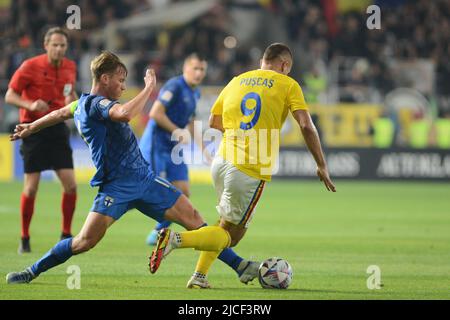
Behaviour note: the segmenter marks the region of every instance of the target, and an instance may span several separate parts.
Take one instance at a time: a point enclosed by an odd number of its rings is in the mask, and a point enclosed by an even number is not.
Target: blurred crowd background
[[[45,31],[55,25],[64,26],[68,17],[67,7],[75,4],[81,8],[81,30],[70,30],[70,46],[67,56],[78,63],[78,92],[90,90],[89,60],[103,49],[111,50],[119,54],[129,66],[129,89],[130,95],[142,85],[142,74],[149,64],[156,69],[160,85],[169,78],[180,73],[184,56],[194,51],[202,53],[208,60],[208,73],[203,85],[204,89],[202,112],[206,115],[211,102],[223,86],[235,75],[259,67],[259,60],[265,47],[272,42],[286,42],[294,52],[294,66],[291,76],[301,84],[317,125],[324,136],[324,143],[330,146],[379,147],[401,146],[450,148],[450,0],[378,0],[212,0],[182,1],[160,0],[59,0],[0,0],[0,131],[7,132],[17,121],[17,109],[4,104],[4,96],[11,76],[24,59],[43,52],[42,44]],[[373,3],[381,8],[381,29],[368,29],[367,19],[372,15],[365,10]],[[289,122],[284,130],[286,144],[296,144],[295,131],[290,132]],[[135,125],[138,133],[147,120],[145,113]]]

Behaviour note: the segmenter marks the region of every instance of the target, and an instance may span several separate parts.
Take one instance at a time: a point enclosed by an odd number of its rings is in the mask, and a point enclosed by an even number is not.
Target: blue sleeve
[[[169,80],[161,89],[158,96],[158,100],[167,108],[169,108],[173,105],[176,100],[176,96],[178,95],[179,89],[179,84],[178,82],[173,80]]]
[[[115,100],[110,100],[106,98],[102,97],[98,97],[100,98],[95,98],[91,105],[89,112],[89,116],[95,119],[100,120],[106,120],[110,118],[109,115],[109,111],[113,105],[114,105],[119,102]]]

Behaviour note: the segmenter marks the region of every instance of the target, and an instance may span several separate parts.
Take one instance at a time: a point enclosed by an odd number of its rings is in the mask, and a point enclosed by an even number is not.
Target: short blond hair
[[[116,72],[118,68],[122,68],[128,75],[128,71],[124,63],[120,59],[120,58],[111,52],[107,51],[103,51],[100,55],[96,56],[92,61],[90,66],[91,72],[92,77],[95,82],[99,81],[102,74],[112,74]]]

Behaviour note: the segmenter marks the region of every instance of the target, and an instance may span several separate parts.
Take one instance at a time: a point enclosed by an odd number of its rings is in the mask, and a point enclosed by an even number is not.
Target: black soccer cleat
[[[30,238],[28,237],[26,238],[21,238],[21,239],[18,250],[18,254],[30,253],[31,251],[30,242]]]

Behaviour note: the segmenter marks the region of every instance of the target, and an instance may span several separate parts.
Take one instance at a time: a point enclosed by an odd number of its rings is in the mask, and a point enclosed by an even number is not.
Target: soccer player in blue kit
[[[80,99],[31,123],[17,125],[14,134],[10,136],[12,141],[27,137],[42,129],[73,118],[81,136],[89,146],[97,172],[91,181],[91,186],[99,188],[92,207],[81,230],[75,237],[62,240],[31,266],[20,272],[9,272],[5,279],[8,284],[28,283],[47,270],[63,263],[73,256],[90,250],[101,240],[109,227],[129,210],[135,208],[157,221],[168,220],[178,223],[191,231],[179,232],[177,239],[178,247],[210,251],[231,251],[238,259],[232,262],[239,265],[235,268],[230,264],[239,274],[241,282],[247,283],[256,277],[254,263],[241,259],[229,248],[230,238],[228,233],[218,226],[206,226],[200,214],[195,210],[186,196],[164,179],[157,176],[149,169],[149,165],[140,152],[137,141],[128,123],[134,117],[142,111],[156,82],[153,70],[147,70],[144,80],[146,86],[138,95],[127,103],[121,104],[117,101],[125,89],[126,67],[117,56],[109,52],[104,52],[91,61],[91,71],[93,78],[91,93],[82,95]],[[160,263],[150,260],[150,271],[157,269]],[[203,283],[199,287],[210,285]]]
[[[181,139],[188,136],[196,138],[200,136],[194,134],[194,122],[197,102],[200,97],[200,91],[198,87],[206,76],[207,61],[195,52],[185,58],[183,66],[183,74],[172,78],[166,82],[160,91],[157,99],[154,103],[149,114],[150,118],[139,144],[142,154],[150,165],[155,174],[164,178],[180,190],[188,197],[190,197],[188,168],[184,161],[180,163],[174,163],[171,156],[172,150]],[[156,244],[159,229],[170,227],[170,221],[162,221],[156,225],[147,238],[147,244],[152,245]],[[212,158],[204,152],[203,141],[195,141],[208,161]],[[176,156],[183,156],[181,153]]]

